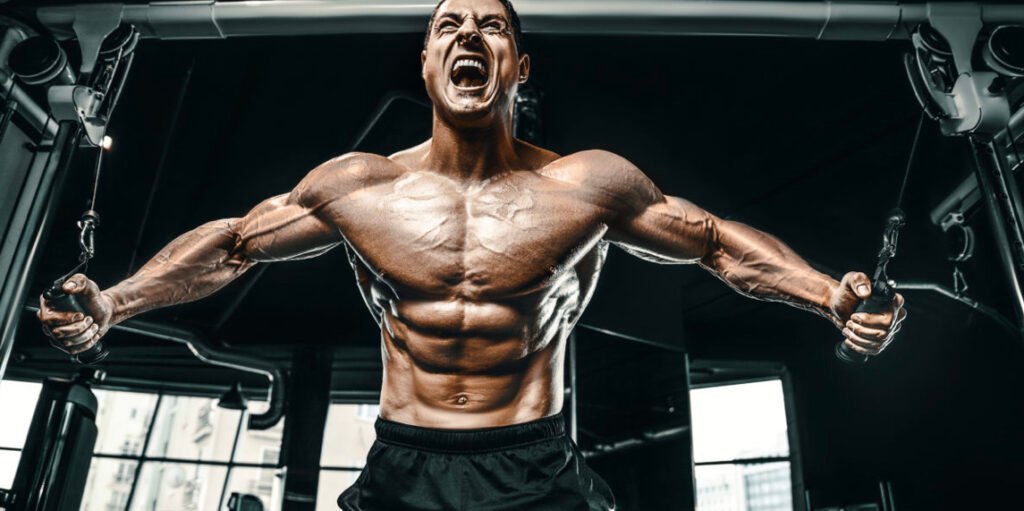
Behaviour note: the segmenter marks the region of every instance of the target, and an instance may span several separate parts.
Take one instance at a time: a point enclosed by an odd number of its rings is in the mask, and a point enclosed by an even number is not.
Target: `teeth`
[[[453,70],[456,70],[462,67],[469,66],[475,67],[481,70],[482,72],[485,71],[485,66],[480,62],[476,60],[472,59],[460,59],[455,62],[453,66]]]

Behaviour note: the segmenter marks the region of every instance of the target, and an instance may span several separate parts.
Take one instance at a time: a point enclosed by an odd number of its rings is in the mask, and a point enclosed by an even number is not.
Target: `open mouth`
[[[469,89],[473,89],[481,87],[487,84],[489,77],[486,64],[483,60],[477,57],[463,57],[455,60],[451,70],[450,78],[452,83],[458,88]]]

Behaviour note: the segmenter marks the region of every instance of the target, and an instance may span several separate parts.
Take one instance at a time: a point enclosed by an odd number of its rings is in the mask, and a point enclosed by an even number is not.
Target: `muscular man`
[[[381,329],[384,369],[377,438],[359,480],[338,499],[343,510],[382,509],[611,509],[614,501],[606,484],[587,467],[566,433],[561,418],[565,341],[591,298],[609,243],[657,263],[697,263],[740,292],[754,298],[784,302],[822,315],[841,329],[847,345],[861,354],[876,355],[889,343],[905,315],[900,295],[884,314],[853,314],[857,305],[871,294],[868,276],[851,271],[839,282],[815,270],[776,238],[739,223],[723,220],[680,198],[664,195],[641,171],[622,157],[598,149],[562,156],[513,138],[511,114],[517,87],[529,78],[530,57],[519,51],[520,23],[510,3],[498,0],[447,0],[440,3],[431,19],[422,56],[422,76],[433,105],[433,138],[389,157],[351,152],[314,168],[291,192],[265,200],[243,217],[209,222],[177,238],[131,277],[103,291],[81,274],[67,281],[64,290],[84,296],[89,314],[56,311],[41,300],[40,320],[70,354],[87,350],[116,323],[151,309],[196,300],[213,293],[258,263],[312,258],[342,244],[346,249],[367,306]]]

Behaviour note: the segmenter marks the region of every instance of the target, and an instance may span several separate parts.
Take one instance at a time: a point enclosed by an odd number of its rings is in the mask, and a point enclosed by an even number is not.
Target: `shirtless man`
[[[212,221],[177,238],[131,277],[103,291],[80,274],[67,281],[64,291],[82,295],[90,312],[84,315],[54,310],[41,300],[40,320],[69,353],[85,352],[114,325],[142,312],[207,297],[258,263],[312,258],[342,244],[347,250],[364,300],[381,330],[384,370],[377,438],[360,479],[338,499],[345,510],[416,509],[612,509],[614,504],[608,486],[589,469],[565,432],[562,417],[564,343],[591,298],[609,243],[657,263],[697,263],[740,292],[754,298],[784,302],[822,315],[840,328],[851,350],[875,356],[890,342],[906,314],[899,294],[889,312],[854,315],[855,307],[871,293],[867,275],[851,271],[839,282],[815,270],[776,238],[739,223],[719,218],[682,199],[663,195],[640,170],[622,157],[598,149],[562,156],[512,137],[512,107],[518,86],[529,78],[530,57],[519,52],[520,24],[511,4],[500,0],[446,0],[440,3],[431,19],[422,56],[422,76],[433,105],[433,138],[389,157],[360,153],[345,154],[316,167],[290,192],[263,201],[243,217]]]

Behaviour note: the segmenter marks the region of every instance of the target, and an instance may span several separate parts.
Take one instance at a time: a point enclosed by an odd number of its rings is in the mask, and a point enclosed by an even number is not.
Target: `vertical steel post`
[[[1024,323],[1024,227],[1021,222],[1024,218],[1024,203],[1021,199],[1021,194],[1008,163],[1001,136],[997,136],[989,140],[981,140],[972,136],[971,144],[974,151],[976,174],[996,240],[998,252],[1004,268],[1013,297],[1014,308],[1018,321],[1018,330]]]
[[[62,121],[47,155],[41,165],[35,159],[12,215],[11,221],[0,246],[0,268],[7,268],[6,272],[0,273],[0,379],[4,375],[9,357],[12,350],[27,291],[27,287],[42,246],[46,239],[72,158],[81,133],[81,125],[76,121]]]

